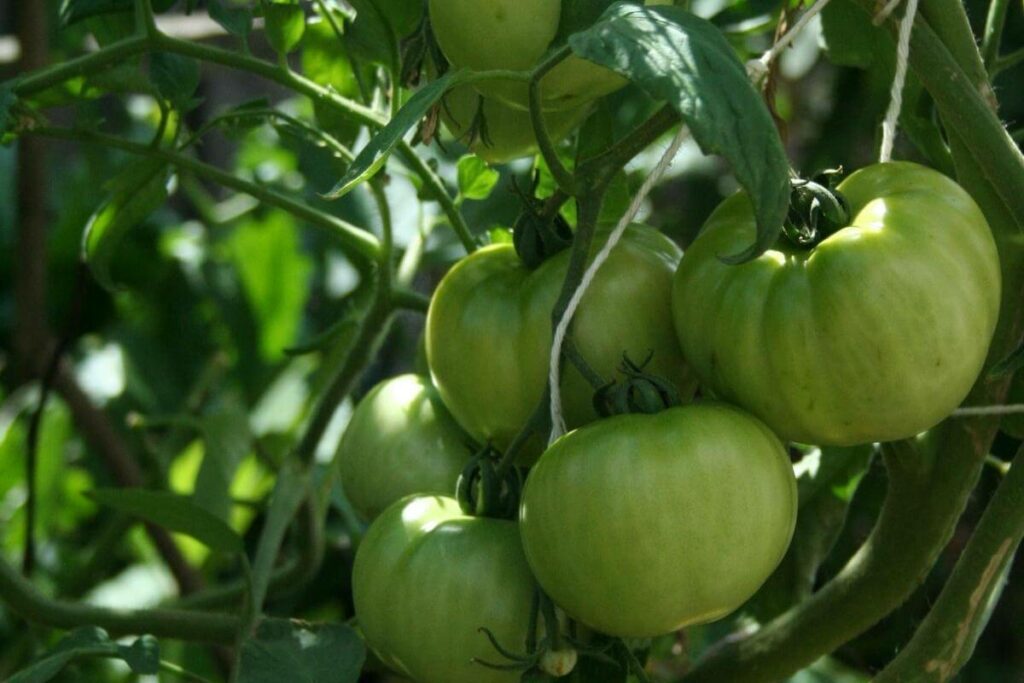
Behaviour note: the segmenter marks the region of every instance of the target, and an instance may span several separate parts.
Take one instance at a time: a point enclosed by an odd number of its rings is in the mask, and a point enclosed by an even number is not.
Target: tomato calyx
[[[499,474],[500,453],[491,446],[486,446],[469,461],[458,479],[456,489],[456,498],[463,512],[470,516],[504,519],[514,519],[518,512],[520,495],[523,485],[523,472],[515,467],[508,468],[504,473]]]
[[[533,196],[539,181],[539,174],[535,174],[530,194],[524,193],[513,180],[513,190],[520,198],[523,208],[513,227],[513,243],[517,254],[526,267],[532,269],[537,267],[556,254],[570,247],[573,241],[573,233],[566,219],[557,212],[551,217],[544,210],[544,205]]]
[[[640,364],[634,363],[625,353],[619,371],[624,377],[622,381],[609,383],[596,391],[594,397],[594,406],[597,413],[603,417],[628,414],[653,414],[681,404],[681,400],[677,389],[668,379],[643,371],[653,358],[653,352]]]
[[[557,615],[554,604],[548,596],[539,589],[535,593],[531,614],[525,654],[518,654],[503,646],[489,629],[483,627],[478,630],[486,636],[497,653],[508,662],[498,664],[474,658],[473,662],[492,669],[523,672],[520,681],[524,683],[538,683],[563,677],[573,672],[581,652],[589,649],[579,645],[570,638],[562,634],[562,624]],[[538,641],[538,631],[542,619],[545,636]]]
[[[842,168],[821,171],[811,179],[795,178],[791,180],[791,190],[789,211],[783,227],[783,234],[790,243],[799,248],[810,249],[838,230],[848,225],[850,218],[850,206],[844,195],[835,188],[842,177]]]

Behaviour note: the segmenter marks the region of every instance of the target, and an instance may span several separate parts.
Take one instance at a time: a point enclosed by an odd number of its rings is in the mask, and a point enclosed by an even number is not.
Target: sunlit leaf
[[[199,505],[190,497],[167,492],[138,489],[98,489],[89,493],[91,498],[108,507],[137,517],[172,531],[184,534],[199,541],[211,549],[227,553],[240,553],[243,547],[241,538],[223,521]]]
[[[384,166],[389,154],[409,130],[413,129],[450,87],[457,85],[464,76],[463,72],[451,71],[417,91],[390,122],[371,139],[336,185],[327,196],[332,199],[340,197],[371,177]]]
[[[110,268],[115,250],[127,232],[142,222],[165,202],[168,196],[167,186],[169,171],[166,162],[158,159],[146,158],[131,165],[111,182],[112,194],[91,217],[84,231],[82,243],[82,255],[98,282],[108,289],[116,289],[111,277]]]
[[[306,19],[304,10],[300,5],[288,2],[275,2],[266,6],[265,27],[267,40],[278,55],[285,55],[291,52],[298,46],[302,39],[306,28]]]
[[[728,161],[737,179],[752,198],[758,225],[757,242],[742,254],[728,255],[733,260],[746,260],[757,256],[773,244],[780,233],[789,202],[789,166],[778,132],[762,99],[749,80],[745,68],[719,30],[709,22],[679,7],[642,7],[620,3],[610,8],[596,25],[569,38],[569,44],[578,56],[605,66],[630,79],[653,98],[665,101],[683,117],[696,141],[705,152],[720,154]]]
[[[459,159],[457,166],[457,176],[460,195],[465,199],[482,200],[488,197],[500,179],[500,173],[491,167],[476,155],[466,155]]]

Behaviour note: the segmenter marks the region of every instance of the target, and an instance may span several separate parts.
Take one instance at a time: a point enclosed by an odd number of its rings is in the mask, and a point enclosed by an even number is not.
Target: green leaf
[[[204,457],[197,476],[192,496],[195,503],[224,521],[229,522],[232,508],[231,487],[240,463],[250,451],[252,440],[247,413],[239,406],[231,404],[221,412],[203,416],[200,426],[205,442]]]
[[[366,655],[364,644],[353,629],[343,624],[316,625],[295,621],[268,619],[261,623],[255,636],[242,643],[238,683],[279,683],[284,680],[293,683],[356,683]]]
[[[326,196],[332,199],[341,197],[372,176],[383,167],[390,153],[408,131],[414,127],[442,97],[447,90],[461,82],[466,72],[451,71],[417,91],[383,129],[376,134],[358,155],[344,175]]]
[[[286,55],[293,51],[300,43],[304,34],[306,26],[306,14],[300,5],[291,3],[273,3],[266,6],[265,27],[267,40],[278,55]]]
[[[278,473],[278,478],[271,496],[264,526],[262,530],[252,568],[251,608],[257,612],[261,610],[279,550],[280,544],[299,507],[309,492],[309,476],[293,461],[287,461]]]
[[[847,448],[827,448],[809,453],[795,468],[798,475],[799,511],[793,540],[782,562],[751,602],[748,608],[762,621],[771,619],[811,595],[818,570],[837,540],[845,522],[850,502],[875,453],[872,444]]]
[[[891,61],[891,41],[881,27],[874,26],[866,13],[848,0],[837,0],[828,4],[821,14],[822,32],[825,49],[829,60],[838,65],[866,68],[875,63],[880,56]]]
[[[128,231],[141,223],[164,204],[168,196],[167,186],[169,171],[166,163],[161,160],[147,158],[132,164],[111,181],[111,195],[90,218],[83,233],[82,246],[82,257],[88,264],[94,276],[101,285],[110,290],[117,289],[110,275],[110,265],[117,246]]]
[[[500,173],[492,168],[480,158],[474,155],[466,155],[459,159],[457,166],[457,175],[459,191],[463,199],[482,200],[488,197],[500,179]]]
[[[96,627],[89,626],[79,628],[69,633],[49,652],[33,664],[7,679],[7,683],[44,683],[53,679],[74,659],[90,657],[122,658],[136,674],[157,674],[159,669],[159,647],[157,641],[150,636],[143,636],[129,646],[122,646],[111,640],[104,630]]]
[[[259,349],[262,357],[268,361],[280,360],[284,350],[295,342],[309,293],[309,279],[314,267],[310,258],[302,249],[297,226],[293,217],[283,211],[274,210],[242,222],[229,239],[230,254],[242,284],[246,299],[259,326]]]
[[[366,62],[374,62],[385,66],[393,73],[397,68],[394,59],[397,54],[397,37],[394,29],[387,19],[386,13],[382,12],[374,0],[349,0],[349,4],[356,10],[356,16],[346,30],[346,42],[350,47],[354,59]]]
[[[108,507],[137,517],[172,531],[184,534],[217,551],[228,553],[241,553],[243,549],[242,539],[223,521],[200,506],[189,497],[166,492],[140,489],[98,489],[88,494],[91,498]]]
[[[190,101],[198,88],[200,81],[200,66],[198,61],[194,59],[164,52],[156,52],[151,56],[149,69],[151,78],[158,92],[167,100],[181,107]]]
[[[558,45],[563,44],[570,35],[579,31],[587,29],[600,19],[603,14],[616,0],[562,0],[560,20],[557,34],[552,44]]]
[[[227,4],[222,0],[208,0],[208,11],[211,18],[231,34],[236,36],[246,41],[252,29],[253,16],[251,10],[247,8]]]
[[[578,56],[609,68],[630,79],[653,98],[668,102],[687,122],[694,138],[705,152],[720,154],[728,161],[738,181],[748,192],[754,205],[758,228],[757,242],[743,253],[729,256],[731,261],[752,259],[774,244],[781,230],[789,202],[789,166],[778,132],[760,95],[749,81],[744,67],[720,31],[709,22],[678,7],[669,6],[648,8],[620,3],[610,8],[596,25],[569,38],[569,44]]]
[[[158,641],[152,636],[145,635],[139,638],[129,646],[119,646],[118,650],[121,657],[129,666],[134,673],[142,675],[157,675],[160,670],[160,653]]]

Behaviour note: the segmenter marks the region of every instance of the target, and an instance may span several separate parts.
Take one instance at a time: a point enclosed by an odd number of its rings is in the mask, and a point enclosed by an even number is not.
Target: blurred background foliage
[[[343,317],[362,278],[331,240],[284,212],[182,174],[173,196],[122,241],[111,268],[118,292],[103,290],[77,266],[82,231],[104,194],[104,183],[134,162],[130,156],[99,147],[52,142],[45,145],[46,182],[35,190],[46,205],[47,310],[37,312],[72,343],[70,354],[80,386],[124,434],[150,485],[203,496],[229,513],[232,525],[252,544],[261,527],[264,501],[280,461],[301,425],[333,359],[316,354],[291,355],[285,350],[312,339]],[[141,526],[92,503],[83,492],[116,483],[83,438],[67,404],[53,395],[42,415],[38,451],[37,584],[53,595],[110,606],[153,606],[174,598],[177,586]],[[805,173],[837,166],[854,169],[873,161],[893,68],[889,50],[834,50],[832,62],[823,58],[823,25],[816,20],[783,58],[775,92],[777,112],[794,167]],[[24,542],[26,434],[40,393],[12,357],[18,146],[0,148],[0,551],[17,562]],[[237,125],[208,134],[195,152],[199,158],[324,209],[357,225],[376,229],[379,220],[369,194],[357,191],[334,203],[321,198],[339,179],[344,163],[286,125]],[[865,681],[905,643],[934,600],[1000,475],[988,468],[952,543],[914,598],[896,613],[795,681]],[[667,178],[657,187],[641,216],[685,246],[717,203],[737,187],[725,166],[687,143]],[[338,490],[328,519],[326,560],[312,583],[272,599],[269,613],[318,620],[346,620],[353,613],[347,584],[354,538],[363,530]],[[361,147],[367,134],[258,78],[222,68],[205,68],[185,123],[192,128],[239,104],[259,99],[300,120],[316,122],[343,142]],[[1019,557],[1000,604],[961,681],[1024,681],[1024,564]],[[159,112],[152,96],[102,96],[51,110],[52,119],[65,125],[101,120],[105,130],[144,142],[152,136]],[[463,192],[462,210],[476,233],[510,227],[519,207],[510,183],[528,186],[534,161],[521,160],[484,179],[483,191]],[[358,94],[361,83],[328,23],[314,20],[291,64],[309,78],[349,96]],[[868,534],[885,492],[885,471],[877,458],[859,483],[837,545],[817,580],[824,581],[841,567]],[[694,4],[699,13],[718,16],[738,49],[751,56],[766,48],[765,12],[777,2],[706,0]],[[360,394],[383,377],[423,368],[418,352],[423,316],[406,312],[361,383]],[[416,180],[392,163],[386,187],[401,247],[439,216],[437,204],[419,201]],[[948,165],[932,138],[930,102],[911,81],[897,156]],[[0,607],[0,680],[23,665],[55,636],[48,631],[27,626]],[[49,0],[50,61],[81,53],[97,27],[91,20],[61,29],[58,0]],[[451,229],[432,231],[416,289],[428,294],[460,250]],[[1024,64],[996,80],[1002,116],[1019,140],[1024,126]],[[729,621],[658,642],[652,656],[693,652],[736,627]],[[217,676],[217,656],[207,647],[163,642],[164,656],[204,675]],[[458,187],[462,145],[451,140],[420,148],[452,189]],[[133,679],[124,664],[89,660],[66,670],[59,681],[122,681]],[[11,51],[19,2],[0,0],[0,80],[16,74]],[[228,48],[236,44],[199,11],[187,19],[180,5],[163,18]],[[178,537],[186,557],[211,581],[232,571],[196,543]],[[623,127],[651,108],[642,95],[628,89],[612,97],[612,110]],[[1004,51],[1024,47],[1024,11],[1017,1],[1010,11]],[[351,409],[341,405],[317,453],[327,463]],[[634,189],[657,160],[664,145],[656,145],[627,168]],[[987,2],[968,0],[970,16],[980,34]],[[1001,434],[994,454],[1009,459],[1017,442]],[[275,59],[262,35],[250,41],[258,56]],[[217,480],[204,455],[213,450],[225,468]],[[837,11],[825,16],[835,32],[847,29]]]

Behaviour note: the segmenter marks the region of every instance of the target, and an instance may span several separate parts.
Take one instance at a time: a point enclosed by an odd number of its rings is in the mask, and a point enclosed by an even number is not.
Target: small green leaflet
[[[459,159],[457,166],[457,176],[460,196],[465,199],[478,200],[486,199],[490,195],[500,178],[499,172],[488,166],[486,162],[474,155],[466,155]]]
[[[116,658],[125,661],[134,673],[141,675],[156,675],[159,671],[159,647],[156,639],[150,636],[141,637],[128,646],[121,645],[111,640],[103,629],[89,626],[76,629],[65,636],[55,647],[33,664],[7,679],[7,683],[44,683],[53,679],[72,661],[77,658],[94,657]]]
[[[731,262],[751,260],[770,247],[779,236],[789,203],[789,166],[780,138],[764,102],[749,80],[744,67],[720,31],[713,25],[679,7],[663,6],[647,8],[618,2],[590,29],[570,36],[569,44],[576,55],[609,68],[630,79],[651,96],[666,102],[680,114],[689,126],[694,138],[705,152],[718,153],[729,162],[736,177],[752,198],[758,225],[757,242],[742,254],[724,255]]]
[[[273,3],[266,6],[265,27],[267,40],[278,55],[285,55],[291,52],[299,45],[305,32],[306,24],[306,17],[303,9],[300,5],[292,3]]]
[[[989,377],[996,379],[1011,375],[1024,368],[1024,342],[1019,347],[1005,358],[993,366],[989,372]]]
[[[196,478],[192,498],[195,503],[226,522],[230,520],[232,506],[231,487],[240,463],[249,452],[252,442],[248,416],[239,404],[230,403],[222,410],[203,417],[200,422],[200,428],[203,434],[205,446],[203,460]]]
[[[132,164],[110,182],[111,195],[91,217],[84,230],[82,244],[82,257],[99,283],[108,290],[117,289],[110,275],[110,265],[117,246],[128,231],[143,221],[166,201],[169,171],[166,163],[161,160],[147,158]]]
[[[151,56],[149,70],[153,83],[163,98],[180,108],[188,104],[198,88],[201,76],[199,62],[194,59],[165,52],[156,52]]]
[[[365,658],[365,646],[352,628],[342,624],[315,625],[302,622],[268,618],[259,625],[256,635],[242,644],[238,683],[277,683],[284,681],[299,683],[356,683]]]
[[[371,177],[383,167],[389,154],[409,130],[415,127],[447,90],[462,82],[468,74],[464,71],[451,71],[417,91],[390,122],[374,136],[359,154],[336,185],[325,197],[332,199],[340,198],[357,186]]]
[[[243,549],[242,540],[232,528],[213,514],[197,504],[192,498],[163,491],[155,491],[140,489],[115,489],[96,489],[89,494],[92,499],[108,507],[137,517],[172,531],[190,536],[213,550],[228,553],[241,553]]]

